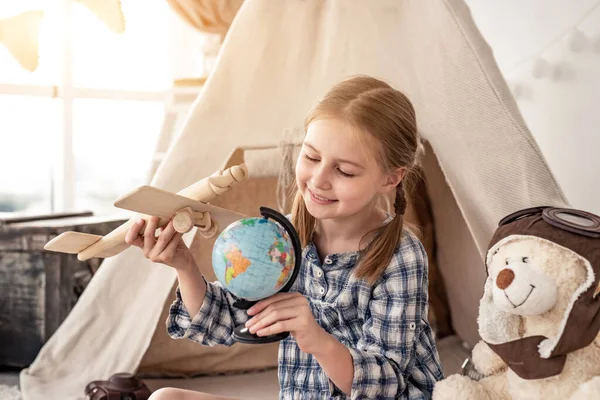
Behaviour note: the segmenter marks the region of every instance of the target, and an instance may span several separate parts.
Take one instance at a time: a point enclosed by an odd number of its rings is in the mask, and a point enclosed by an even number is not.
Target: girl
[[[418,140],[415,113],[410,101],[400,92],[381,81],[370,77],[360,76],[345,80],[333,87],[308,115],[305,122],[306,136],[296,166],[297,193],[294,201],[291,219],[299,234],[303,247],[302,267],[292,293],[281,293],[257,303],[246,312],[232,307],[234,298],[217,283],[206,283],[190,252],[170,222],[155,240],[156,218],[150,219],[142,237],[138,237],[143,221],[133,226],[127,236],[127,243],[140,247],[151,260],[169,265],[177,270],[179,286],[167,323],[169,334],[174,338],[189,338],[204,345],[231,345],[233,328],[244,321],[251,332],[261,336],[289,330],[292,335],[280,342],[279,359],[280,399],[318,399],[341,398],[364,399],[430,399],[435,382],[443,378],[442,371],[430,326],[427,320],[428,298],[427,258],[422,243],[402,225],[406,203],[403,183],[410,175],[415,162]],[[153,394],[152,399],[218,399],[213,396],[175,389],[162,389]],[[379,208],[380,198],[395,195],[393,217]]]

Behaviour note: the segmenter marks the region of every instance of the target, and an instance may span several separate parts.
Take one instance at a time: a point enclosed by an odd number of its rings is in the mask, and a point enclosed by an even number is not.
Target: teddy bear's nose
[[[511,284],[515,277],[515,276],[514,272],[510,269],[506,268],[508,269],[503,269],[498,275],[496,279],[496,284],[499,289],[503,290],[507,288]]]

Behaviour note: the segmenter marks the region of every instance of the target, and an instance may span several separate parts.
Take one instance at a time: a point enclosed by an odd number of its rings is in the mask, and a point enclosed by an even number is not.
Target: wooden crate
[[[93,234],[104,235],[124,223],[125,219],[92,217],[90,213],[70,215],[62,215],[43,218],[26,218],[7,220],[0,220],[0,366],[25,367],[31,363],[42,346],[64,320],[85,288],[102,261],[96,258],[83,262],[79,261],[76,255],[65,254],[45,251],[43,247],[48,241],[63,232],[71,230]]]

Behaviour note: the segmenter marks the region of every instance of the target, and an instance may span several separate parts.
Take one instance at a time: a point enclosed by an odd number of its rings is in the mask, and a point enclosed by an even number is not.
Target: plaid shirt
[[[352,272],[358,257],[358,251],[327,255],[321,264],[314,245],[310,244],[303,249],[303,262],[292,291],[297,291],[306,296],[316,321],[327,331],[348,348],[353,358],[354,372],[351,399],[430,399],[434,385],[443,375],[431,328],[427,320],[428,300],[427,256],[421,243],[412,233],[407,231],[390,264],[373,287],[354,277]],[[233,345],[233,328],[249,319],[246,312],[232,307],[235,298],[217,283],[208,283],[205,299],[198,314],[192,319],[186,311],[178,288],[176,301],[171,306],[167,324],[168,334],[174,338],[188,338],[204,345]],[[346,395],[330,381],[314,357],[301,351],[292,335],[280,342],[279,353],[280,399],[348,399]]]

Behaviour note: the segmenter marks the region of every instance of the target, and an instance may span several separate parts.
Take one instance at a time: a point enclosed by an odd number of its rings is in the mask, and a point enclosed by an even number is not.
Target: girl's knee
[[[162,388],[152,393],[148,400],[237,400],[230,398],[226,397],[216,396],[204,393],[181,389],[176,388],[166,387],[167,388]]]
[[[183,392],[179,389],[167,387],[168,388],[162,388],[152,393],[148,400],[183,400]]]

